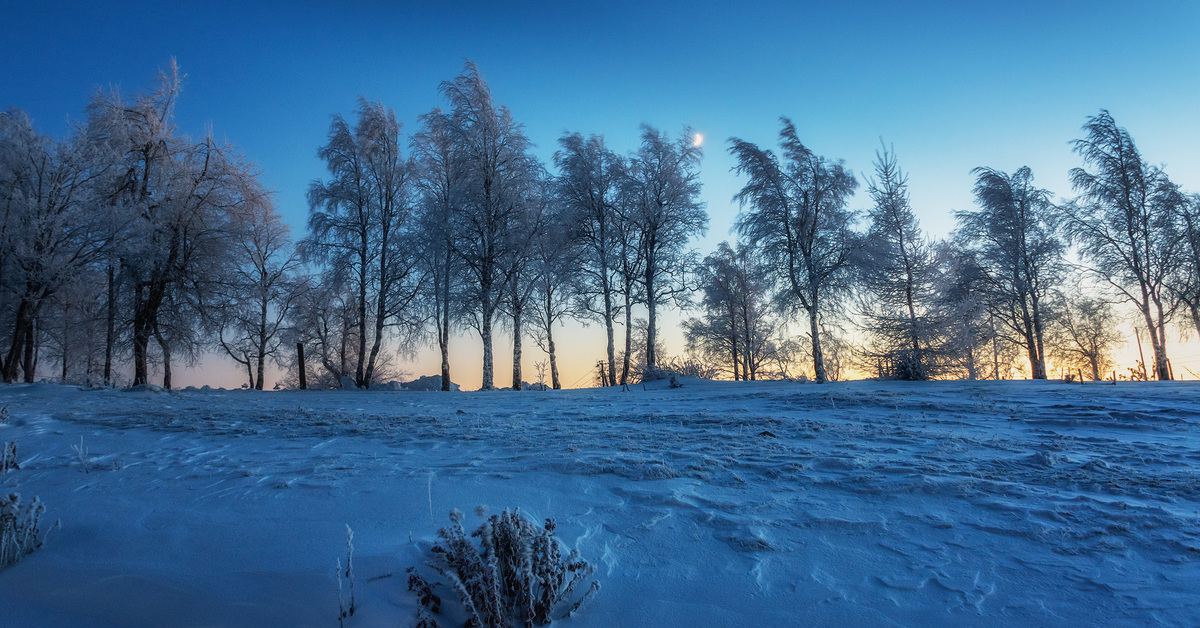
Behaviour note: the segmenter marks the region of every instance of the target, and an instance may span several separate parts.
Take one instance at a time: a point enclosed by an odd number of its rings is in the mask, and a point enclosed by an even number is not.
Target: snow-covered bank
[[[577,617],[555,624],[581,626],[730,626],[1197,625],[1200,621],[1200,386],[1192,383],[1072,385],[1053,382],[746,384],[688,381],[683,388],[512,393],[360,392],[255,393],[251,391],[163,393],[79,390],[49,385],[0,387],[0,406],[10,406],[0,441],[18,440],[21,469],[0,477],[4,491],[43,498],[49,520],[63,521],[43,548],[0,575],[0,626],[337,625],[335,561],[344,554],[344,523],[355,529],[358,610],[348,626],[412,625],[415,601],[405,589],[404,567],[419,562],[451,508],[520,506],[531,518],[556,517],[559,535],[597,565],[603,589]]]

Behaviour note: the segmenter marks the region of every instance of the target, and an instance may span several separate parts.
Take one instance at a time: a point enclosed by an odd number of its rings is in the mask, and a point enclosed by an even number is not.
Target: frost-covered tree
[[[393,111],[378,103],[360,99],[357,121],[353,128],[339,115],[334,115],[326,145],[318,153],[330,172],[330,180],[313,182],[309,188],[309,237],[300,245],[307,258],[341,270],[335,274],[350,281],[357,298],[357,346],[354,379],[356,386],[366,388],[373,384],[385,335],[390,333],[406,341],[415,327],[412,308],[418,293],[417,257],[413,254],[414,228],[411,175],[414,168],[401,151],[400,125]]]
[[[260,198],[263,193],[255,173],[231,147],[217,142],[209,135],[197,141],[177,134],[172,119],[183,80],[173,60],[166,71],[160,73],[154,88],[126,101],[116,92],[96,96],[90,105],[90,126],[109,150],[115,151],[118,176],[108,197],[120,216],[122,229],[116,246],[131,313],[135,385],[148,383],[151,339],[156,340],[162,361],[164,386],[171,386],[171,355],[194,356],[198,350],[198,311],[205,306],[215,283],[221,281],[230,258],[231,234],[238,226],[235,216],[248,200]]]
[[[542,227],[532,243],[531,263],[534,334],[535,339],[540,348],[547,353],[552,388],[557,390],[562,388],[559,375],[557,349],[554,337],[555,329],[569,318],[577,318],[584,314],[577,294],[581,281],[581,259],[584,255],[577,215],[557,198],[549,207]]]
[[[473,63],[468,62],[462,75],[441,84],[441,92],[450,103],[449,124],[454,146],[462,168],[462,203],[452,215],[451,228],[453,247],[466,269],[463,294],[469,306],[472,324],[480,334],[483,345],[482,389],[494,389],[493,329],[513,273],[517,268],[507,249],[516,240],[514,230],[524,224],[540,168],[528,151],[528,144],[522,128],[513,119],[508,108],[495,104],[490,90]]]
[[[925,238],[909,202],[906,176],[899,167],[894,151],[885,148],[876,154],[875,177],[868,182],[868,191],[873,203],[867,214],[869,225],[855,256],[856,286],[860,294],[860,313],[865,330],[872,340],[868,358],[886,362],[889,375],[902,379],[925,380],[935,374],[933,335],[937,326],[934,317],[935,284],[937,277],[935,258],[930,244]]]
[[[446,112],[436,109],[421,117],[421,127],[411,140],[416,170],[415,182],[421,191],[419,206],[417,249],[424,275],[425,303],[431,314],[441,359],[441,391],[451,391],[449,352],[450,335],[463,318],[462,287],[465,273],[460,256],[456,252],[452,227],[454,215],[463,202],[465,164],[455,145],[455,138],[452,122]]]
[[[335,269],[328,269],[319,277],[301,277],[297,285],[295,306],[286,322],[289,342],[294,342],[306,347],[306,361],[311,355],[321,367],[320,371],[308,370],[307,387],[317,389],[340,388],[344,377],[353,380],[358,354],[357,334],[359,329],[357,317],[357,297],[350,281],[337,273]],[[302,365],[293,362],[290,369],[297,372]]]
[[[997,355],[992,352],[991,320],[987,307],[987,279],[985,270],[980,266],[973,251],[960,239],[939,242],[934,248],[939,272],[935,286],[935,317],[941,323],[936,338],[942,368],[946,374],[971,380],[987,378],[997,371]]]
[[[0,113],[0,293],[3,297],[0,318],[6,322],[7,349],[1,357],[3,381],[14,382],[21,371],[27,383],[35,380],[38,323],[56,296],[89,269],[102,255],[109,242],[103,225],[112,217],[101,209],[102,183],[111,168],[103,152],[92,142],[87,128],[76,128],[68,139],[59,142],[37,132],[28,116],[17,109]],[[67,344],[60,345],[66,355]]]
[[[1024,166],[1010,175],[991,168],[980,167],[972,171],[976,177],[974,192],[978,210],[956,212],[959,232],[970,244],[987,277],[989,310],[1020,343],[1028,355],[1031,378],[1046,379],[1045,332],[1048,323],[1045,300],[1060,278],[1063,246],[1053,222],[1055,206],[1050,202],[1050,192],[1034,187],[1032,170]]]
[[[691,131],[687,129],[673,142],[666,134],[648,126],[642,126],[641,146],[630,159],[624,183],[630,202],[631,213],[627,217],[636,231],[641,249],[642,273],[640,280],[648,313],[647,325],[646,366],[653,367],[659,363],[656,351],[658,305],[670,302],[678,304],[687,299],[683,275],[693,264],[694,252],[686,247],[692,239],[706,233],[708,218],[703,202],[699,199],[700,187],[698,168],[702,153]]]
[[[702,316],[684,321],[684,333],[689,350],[712,363],[721,365],[720,370],[730,374],[734,380],[752,381],[758,378],[759,371],[771,356],[773,345],[770,339],[774,332],[774,327],[767,315],[767,289],[766,270],[748,246],[740,245],[735,248],[723,241],[715,252],[706,257],[698,272],[698,282],[701,293]]]
[[[1113,366],[1112,353],[1115,347],[1125,340],[1118,328],[1118,318],[1112,304],[1105,300],[1077,292],[1062,297],[1058,307],[1060,311],[1050,331],[1053,339],[1051,345],[1050,356],[1059,367],[1072,374],[1084,370],[1095,381],[1103,380],[1103,375]]]
[[[1200,195],[1192,194],[1180,204],[1178,214],[1178,227],[1185,241],[1180,263],[1172,274],[1172,278],[1167,284],[1181,308],[1185,309],[1189,314],[1197,335],[1200,336]]]
[[[1128,132],[1117,125],[1108,111],[1102,109],[1098,115],[1089,117],[1083,127],[1087,137],[1074,141],[1074,149],[1082,158],[1086,167],[1071,169],[1070,177],[1073,187],[1081,195],[1062,209],[1065,228],[1072,243],[1077,245],[1091,275],[1112,288],[1136,308],[1149,333],[1153,350],[1155,376],[1162,381],[1171,378],[1166,347],[1166,330],[1171,314],[1171,297],[1167,286],[1173,271],[1186,257],[1187,239],[1179,232],[1177,216],[1185,200],[1163,170],[1148,164],[1142,157]]]
[[[816,155],[801,143],[791,120],[783,117],[780,137],[783,162],[771,151],[737,138],[730,138],[730,151],[737,160],[736,172],[750,178],[735,198],[744,208],[737,221],[738,232],[771,263],[790,300],[796,301],[809,317],[811,348],[816,382],[829,380],[821,340],[821,317],[831,306],[830,300],[844,291],[850,248],[852,214],[845,205],[857,186],[857,180],[841,161],[833,162]]]
[[[296,281],[300,263],[299,254],[292,244],[287,226],[275,211],[268,197],[247,204],[240,218],[243,225],[235,238],[230,273],[210,317],[219,343],[227,354],[246,369],[249,388],[263,390],[266,362],[281,362],[280,350],[286,325],[305,288]]]
[[[554,162],[559,171],[557,179],[557,196],[571,214],[570,221],[577,225],[581,248],[577,266],[579,276],[578,293],[584,310],[603,321],[606,331],[607,381],[616,383],[616,358],[614,322],[622,307],[618,302],[618,269],[621,265],[618,217],[618,197],[625,168],[623,158],[606,148],[603,136],[593,135],[587,138],[577,133],[569,133],[559,139],[560,149],[554,154]]]

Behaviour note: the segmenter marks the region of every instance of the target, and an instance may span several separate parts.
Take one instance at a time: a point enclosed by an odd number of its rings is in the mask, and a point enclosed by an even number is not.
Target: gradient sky
[[[138,92],[173,55],[187,76],[177,118],[182,131],[198,136],[209,125],[262,168],[262,178],[296,237],[303,235],[306,185],[326,172],[316,156],[333,113],[351,114],[360,95],[392,107],[410,131],[418,115],[442,104],[436,87],[461,72],[465,58],[477,63],[499,102],[509,106],[546,162],[564,130],[604,134],[616,151],[632,150],[642,122],[675,132],[688,124],[706,137],[702,179],[711,221],[709,235],[696,244],[705,253],[727,238],[738,208],[729,199],[740,187],[724,144],[731,135],[773,146],[782,114],[795,120],[801,139],[820,155],[844,159],[854,172],[868,175],[881,140],[893,145],[909,178],[913,207],[932,236],[946,235],[953,226],[952,210],[972,207],[970,168],[983,165],[1010,171],[1029,164],[1041,186],[1068,198],[1067,170],[1080,164],[1069,145],[1086,117],[1105,107],[1130,131],[1145,156],[1190,191],[1200,191],[1200,6],[1198,2],[950,2],[909,9],[899,2],[844,3],[762,2],[676,3],[489,2],[97,3],[4,2],[0,12],[0,107],[26,109],[43,132],[62,133],[70,119],[79,120],[91,91],[119,85],[124,93]],[[570,331],[562,379],[570,386],[604,353],[601,328]],[[479,341],[472,336],[456,343],[453,378],[468,388],[478,386]],[[177,379],[238,385],[240,375],[215,363],[203,375],[187,374]],[[497,342],[497,384],[509,382],[505,342]],[[438,370],[431,351],[405,369],[417,375]],[[526,379],[532,380],[536,350],[527,348]],[[861,191],[850,204],[860,209],[869,202]],[[677,343],[678,330],[663,329]]]

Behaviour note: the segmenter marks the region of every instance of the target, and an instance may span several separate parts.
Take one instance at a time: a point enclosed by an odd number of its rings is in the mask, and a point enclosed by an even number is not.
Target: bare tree
[[[657,306],[669,302],[679,303],[687,298],[682,275],[693,265],[693,252],[686,248],[691,239],[706,232],[708,217],[699,198],[700,188],[698,168],[702,153],[690,130],[686,129],[674,142],[664,133],[644,124],[640,149],[631,157],[625,184],[634,206],[630,218],[639,236],[643,262],[641,282],[648,312],[647,328],[646,363],[648,367],[656,367]]]
[[[1047,322],[1044,301],[1060,277],[1063,246],[1053,223],[1055,208],[1049,199],[1049,192],[1034,187],[1032,170],[1025,166],[1010,175],[994,169],[980,167],[972,171],[976,176],[975,195],[979,210],[956,212],[960,232],[976,251],[976,258],[986,270],[990,311],[1023,345],[1029,358],[1031,378],[1043,379],[1047,378],[1044,336]]]
[[[811,347],[816,382],[824,382],[828,379],[821,341],[821,315],[830,306],[826,301],[843,290],[849,257],[852,214],[844,206],[858,184],[854,176],[841,162],[832,163],[813,153],[798,140],[794,126],[788,118],[782,118],[781,142],[784,165],[772,152],[737,138],[730,138],[730,151],[737,160],[736,172],[749,176],[749,180],[735,198],[744,208],[737,222],[737,230],[770,261],[790,297],[797,300],[809,317]]]
[[[1172,272],[1186,254],[1187,239],[1179,233],[1177,215],[1185,200],[1163,170],[1145,162],[1128,132],[1117,125],[1108,111],[1102,110],[1098,115],[1089,117],[1083,127],[1088,137],[1074,141],[1074,150],[1081,155],[1086,167],[1071,169],[1070,176],[1074,188],[1081,195],[1063,209],[1066,232],[1089,265],[1087,269],[1093,276],[1110,286],[1136,307],[1150,335],[1154,358],[1154,375],[1161,380],[1171,379],[1166,346],[1166,328],[1170,318],[1172,304],[1167,286]]]
[[[263,390],[267,360],[280,361],[279,352],[286,324],[303,293],[296,280],[299,263],[299,254],[292,245],[287,228],[273,208],[269,198],[263,197],[247,204],[240,219],[243,223],[234,243],[231,273],[213,313],[218,341],[228,355],[246,368],[249,388]]]

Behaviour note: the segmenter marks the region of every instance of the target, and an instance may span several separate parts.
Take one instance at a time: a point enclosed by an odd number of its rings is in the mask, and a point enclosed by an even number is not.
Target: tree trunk
[[[452,250],[448,248],[444,269],[444,278],[440,287],[442,307],[441,314],[441,324],[438,331],[439,337],[439,347],[441,355],[441,391],[451,391],[450,369],[448,351],[448,344],[450,332],[450,270]]]
[[[616,381],[615,346],[614,329],[612,307],[612,297],[605,281],[604,296],[604,316],[606,329],[608,365],[607,365],[609,385],[614,385]],[[1200,329],[1200,319],[1198,319],[1198,329]]]
[[[69,322],[70,314],[69,298],[64,297],[63,302],[63,323],[61,343],[61,383],[66,383],[68,378],[69,350],[70,341],[69,340],[70,326]]]
[[[263,298],[260,303],[260,317],[258,333],[257,360],[257,377],[254,387],[258,390],[263,390],[267,344],[267,328],[268,302],[266,298]]]
[[[14,321],[12,337],[8,354],[3,364],[3,379],[5,383],[11,383],[16,380],[26,340],[26,329],[25,320],[30,314],[30,303],[23,298],[18,307],[17,314]]]
[[[492,342],[492,333],[494,310],[486,303],[482,314],[481,337],[483,344],[483,358],[481,390],[494,390],[494,368]]]
[[[359,363],[354,370],[354,384],[363,389],[367,383],[363,379],[367,355],[367,236],[365,232],[362,236],[362,248],[359,254]]]
[[[552,381],[552,389],[558,390],[562,389],[561,385],[556,356],[556,350],[552,332],[552,326],[548,326],[547,333],[548,349]]]
[[[28,317],[26,324],[23,371],[24,377],[24,382],[30,384],[34,383],[37,363],[36,315]]]
[[[1163,308],[1160,301],[1156,301],[1156,305],[1158,317],[1158,323],[1157,330],[1152,329],[1151,333],[1157,332],[1153,338],[1155,350],[1156,368],[1156,376],[1161,381],[1169,381],[1173,379],[1169,361],[1166,350],[1166,341]]]
[[[246,365],[248,377],[248,389],[256,389],[261,390],[261,386],[256,386],[255,374],[252,367],[253,361],[249,355],[243,354],[244,360],[244,364]]]
[[[625,295],[625,346],[622,371],[620,382],[621,386],[627,386],[630,368],[632,345],[632,314],[631,310],[632,300],[631,287],[627,287]]]
[[[737,328],[737,321],[736,312],[731,302],[729,310],[730,320],[730,325],[731,355],[733,366],[733,377],[734,381],[740,381],[739,376],[739,366],[741,363],[738,350],[738,344],[739,334]]]
[[[1031,299],[1033,319],[1033,329],[1035,337],[1035,345],[1038,355],[1038,361],[1037,363],[1041,377],[1038,379],[1047,379],[1045,355],[1043,326],[1039,301],[1035,294],[1031,294]]]
[[[814,298],[812,307],[809,307],[810,329],[812,344],[812,355],[814,366],[814,375],[816,383],[826,383],[827,378],[822,349],[820,341],[819,332],[818,311],[816,307],[816,301]]]
[[[171,353],[169,344],[166,338],[162,334],[157,322],[153,326],[153,333],[159,345],[162,352],[163,368],[163,388],[168,389],[172,389]]]
[[[306,369],[304,353],[304,344],[297,342],[297,359],[298,363],[299,385],[301,390],[307,390],[307,384]]]
[[[518,305],[514,304],[513,323],[513,377],[512,390],[517,391],[522,390],[522,345],[521,341],[522,333],[522,307]]]
[[[104,386],[112,385],[112,369],[116,335],[116,298],[115,267],[110,263],[107,269],[107,287],[105,355],[103,375]]]
[[[656,342],[656,297],[654,283],[653,263],[648,260],[645,282],[646,292],[646,302],[648,313],[647,326],[646,367],[657,367]]]
[[[148,369],[147,362],[148,346],[150,337],[149,326],[145,318],[146,314],[140,305],[135,308],[133,343],[134,373],[133,386],[144,385],[148,383]]]

